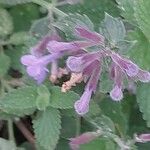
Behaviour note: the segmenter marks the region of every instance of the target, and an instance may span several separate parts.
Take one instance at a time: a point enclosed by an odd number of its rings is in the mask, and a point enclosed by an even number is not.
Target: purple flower
[[[122,58],[119,54],[113,53],[111,55],[112,61],[122,69],[129,77],[133,77],[137,75],[139,71],[139,67],[131,61],[125,58]]]
[[[49,41],[48,46],[47,44],[47,49],[48,49],[50,53],[59,52],[70,52],[78,50],[85,48],[92,47],[90,46],[95,46],[96,44],[92,42],[86,41],[82,41],[66,42],[60,42],[53,40],[55,41]]]
[[[77,57],[72,56],[68,58],[67,63],[68,68],[72,71],[75,72],[82,73],[83,77],[83,78],[86,82],[88,80],[87,84],[85,88],[85,90],[83,94],[80,99],[81,100],[76,101],[74,106],[76,111],[79,115],[83,115],[87,113],[89,109],[89,104],[92,94],[92,93],[96,91],[96,89],[100,74],[101,70],[101,61],[97,58],[101,56],[100,55],[99,53],[92,53],[90,54],[82,54],[81,56]]]
[[[120,101],[123,97],[123,95],[122,88],[117,85],[115,85],[110,93],[111,98],[116,101]]]
[[[114,80],[114,86],[112,90],[111,92],[110,90],[110,95],[112,99],[116,101],[121,101],[119,100],[123,99],[123,93],[122,93],[124,78],[126,77],[127,81],[128,80],[130,86],[130,81],[133,85],[133,81],[132,80],[136,81],[139,80],[142,82],[149,82],[150,80],[150,73],[141,69],[135,64],[131,61],[125,58],[122,58],[120,55],[113,52],[111,54],[110,52],[110,57],[111,57],[113,62],[112,63],[110,71],[110,75],[112,80]]]
[[[80,145],[83,144],[84,144],[88,143],[96,138],[101,134],[97,132],[87,132],[83,134],[82,134],[79,136],[74,138],[70,138],[70,143],[69,144],[72,150],[79,150],[80,149]]]
[[[92,92],[92,88],[90,91],[89,89],[85,89],[85,90],[80,99],[81,100],[77,100],[74,105],[76,111],[79,115],[83,115],[86,114],[89,110],[89,103],[91,98]]]
[[[45,78],[48,71],[48,69],[46,67],[49,63],[54,61],[56,59],[60,57],[61,57],[61,53],[54,53],[56,54],[51,54],[44,56],[43,56],[39,58],[35,56],[31,55],[25,55],[21,57],[21,63],[25,65],[26,67],[27,65],[27,69],[26,69],[29,76],[33,77],[39,84],[42,83]]]
[[[140,143],[150,142],[150,133],[145,133],[147,134],[142,134],[135,137],[136,138],[136,142],[142,142]]]
[[[44,37],[33,47],[31,47],[31,54],[37,57],[40,57],[44,55],[45,54],[47,54],[47,49],[46,51],[48,42],[54,40],[61,41],[61,39],[57,33],[58,32],[54,32],[52,35],[48,35]]]
[[[70,51],[74,51],[78,50],[83,49],[97,45],[104,45],[104,37],[99,34],[95,32],[92,32],[87,29],[84,27],[76,27],[75,30],[75,34],[81,38],[84,38],[84,41],[80,41],[66,42],[58,42],[57,40],[53,40],[49,41],[48,45],[47,43],[47,48],[51,53],[54,52]]]
[[[81,27],[76,27],[75,30],[75,34],[80,37],[93,42],[97,43],[101,45],[104,45],[104,42],[105,38],[101,35],[95,32],[93,32],[85,28]]]

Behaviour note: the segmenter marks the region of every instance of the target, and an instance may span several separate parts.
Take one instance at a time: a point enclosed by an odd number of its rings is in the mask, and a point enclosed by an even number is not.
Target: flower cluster
[[[39,83],[43,82],[45,78],[47,73],[49,72],[48,68],[48,64],[52,63],[51,64],[51,74],[50,79],[53,83],[64,74],[71,73],[71,77],[69,81],[63,83],[62,88],[62,92],[65,92],[70,89],[78,83],[84,81],[86,84],[84,92],[79,100],[76,101],[74,106],[76,111],[79,115],[83,115],[89,111],[89,105],[92,94],[96,91],[98,82],[101,76],[102,71],[105,61],[109,60],[108,70],[110,78],[114,83],[111,91],[110,92],[110,97],[115,101],[120,101],[123,97],[124,80],[127,80],[129,83],[134,81],[149,82],[150,80],[150,73],[147,71],[141,69],[135,64],[130,60],[120,55],[116,52],[108,48],[105,44],[105,38],[101,35],[95,32],[91,31],[85,27],[77,26],[75,29],[75,35],[82,40],[77,41],[67,42],[62,42],[57,34],[51,36],[47,36],[40,41],[35,47],[31,48],[31,54],[23,56],[21,59],[22,64],[27,65],[27,73],[32,77]],[[65,55],[69,56],[66,62],[66,67],[63,69],[58,67],[58,59],[62,58]],[[99,48],[99,51],[93,52],[88,52],[87,49],[93,47]]]

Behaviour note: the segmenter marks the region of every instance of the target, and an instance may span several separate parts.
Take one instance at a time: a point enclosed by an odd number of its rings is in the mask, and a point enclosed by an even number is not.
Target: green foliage
[[[32,114],[36,107],[36,95],[37,97],[36,87],[30,87],[26,86],[26,87],[21,88],[13,90],[13,91],[8,93],[3,97],[1,98],[0,105],[0,109],[5,112],[10,114],[19,115],[17,116],[22,116],[26,114]]]
[[[65,93],[61,92],[61,88],[56,86],[53,86],[50,90],[51,95],[50,106],[55,107],[53,108],[67,109],[72,108],[74,104],[75,101],[79,99],[79,95],[72,91],[69,91]]]
[[[45,85],[40,85],[37,89],[38,97],[37,95],[36,101],[36,105],[39,110],[45,110],[48,105],[49,107],[50,101],[50,93],[48,89]]]
[[[16,150],[16,147],[14,143],[12,142],[14,141],[9,141],[2,138],[0,138],[0,150],[11,150],[9,149],[14,150]]]
[[[44,18],[36,20],[37,21],[34,21],[31,27],[30,32],[31,35],[36,35],[36,36],[41,38],[42,37],[46,35],[46,34],[50,32],[50,28],[49,27],[50,23],[50,19],[48,17],[44,17]]]
[[[125,136],[127,129],[127,124],[126,117],[122,111],[121,103],[117,103],[112,100],[112,99],[106,97],[99,103],[100,105],[100,107],[102,111],[102,113],[109,117],[113,122],[117,131],[121,133],[118,134],[124,134]]]
[[[141,31],[136,29],[135,31],[131,32],[128,33],[128,39],[133,40],[137,41],[136,42],[134,46],[133,45],[132,49],[127,52],[127,53],[134,62],[144,69],[148,69],[149,71],[150,67],[150,54],[149,56],[150,48],[150,44],[146,37],[144,35]]]
[[[93,150],[91,149],[96,150],[116,150],[116,147],[114,143],[110,140],[106,138],[99,138],[95,140],[94,140],[87,144],[81,145],[81,146],[80,150]]]
[[[12,34],[13,29],[13,25],[12,18],[8,12],[8,11],[2,8],[0,8],[0,19],[1,17],[0,22],[0,37],[2,37],[10,34],[11,32]]]
[[[10,66],[10,58],[2,52],[0,52],[0,77],[3,77],[7,72]],[[4,66],[4,64],[5,64],[5,65]]]
[[[75,117],[67,116],[63,116],[62,118],[62,122],[61,137],[68,139],[67,138],[75,137],[76,135],[76,131],[77,127],[76,122],[76,118]]]
[[[134,6],[133,8],[134,4],[134,1],[136,0],[116,0],[117,4],[118,2],[119,7],[121,10],[121,14],[125,19],[131,23],[136,23],[135,17],[134,14]]]
[[[77,26],[81,26],[89,28],[91,30],[95,29],[94,28],[93,24],[89,18],[85,15],[75,14],[68,14],[68,15],[64,17],[59,19],[55,24],[54,22],[54,26],[56,27],[65,33],[67,40],[68,40],[72,39],[77,38],[75,34],[74,35],[75,27]]]
[[[100,86],[100,92],[105,93],[110,92],[112,88],[113,84],[113,82],[110,78],[108,72],[105,71],[104,73],[103,71],[100,77],[99,88]]]
[[[88,120],[86,121],[89,121],[95,128],[99,128],[102,129],[102,130],[107,132],[107,131],[111,132],[115,132],[115,127],[113,121],[108,117],[104,115],[98,115],[100,116],[90,117],[92,118],[87,118]]]
[[[20,45],[19,46],[13,47],[9,47],[9,48],[5,50],[5,52],[7,55],[7,57],[8,55],[11,61],[10,66],[10,67],[16,70],[20,70],[18,71],[23,72],[24,65],[23,67],[20,61],[21,56],[27,53],[28,49]]]
[[[150,88],[150,84],[140,84],[137,89],[137,101],[139,105],[140,109],[140,111],[143,113],[143,117],[147,122],[148,127],[150,127],[150,102],[149,98]]]
[[[148,39],[150,42],[150,10],[149,12],[150,1],[148,0],[149,1],[145,0],[141,0],[137,1],[135,0],[135,4],[134,8],[135,12],[135,16],[140,28],[145,35]]]
[[[85,115],[89,117],[100,115],[101,111],[99,105],[93,100],[91,100],[89,108],[89,112]]]
[[[21,31],[28,31],[30,28],[31,24],[33,20],[38,19],[39,15],[38,7],[36,5],[32,4],[25,4],[23,5],[18,5],[10,9],[10,11],[9,11],[13,18],[14,27],[14,31],[16,32]]]
[[[33,126],[35,134],[36,139],[40,146],[41,146],[47,150],[54,150],[58,141],[60,132],[61,124],[60,115],[58,110],[50,107],[45,110],[46,111],[40,112],[39,112],[37,117],[34,121],[33,119]]]
[[[124,25],[122,21],[116,18],[114,18],[108,14],[106,12],[105,14],[105,18],[103,22],[102,23],[102,27],[100,28],[100,32],[103,33],[103,34],[112,45],[116,45],[119,42],[124,40],[126,33],[126,31]]]
[[[119,11],[113,0],[91,0],[93,1],[89,0],[83,0],[83,3],[81,3],[74,5],[68,5],[60,7],[61,9],[62,10],[67,13],[78,13],[83,15],[84,14],[88,16],[92,21],[96,27],[97,29],[99,26],[100,22],[104,17],[104,12],[107,12],[115,16],[119,16]]]
[[[17,32],[13,34],[12,34],[8,42],[11,44],[16,45],[21,45],[28,41],[29,39],[30,41],[30,37],[28,33],[26,32]]]
[[[31,0],[0,0],[0,3],[10,5],[14,5],[27,3],[33,1]]]

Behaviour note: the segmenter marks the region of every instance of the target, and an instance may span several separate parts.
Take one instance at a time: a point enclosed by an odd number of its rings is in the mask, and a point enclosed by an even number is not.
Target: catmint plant
[[[36,0],[0,0],[0,85],[0,150],[10,149],[14,150],[18,149],[53,150],[96,150],[100,149],[105,150],[134,150],[138,149],[149,150],[150,135],[148,131],[150,126],[150,103],[149,99],[150,87],[150,57],[149,53],[150,49],[150,25],[149,10],[150,2],[147,0],[130,2],[129,0],[104,0]]]

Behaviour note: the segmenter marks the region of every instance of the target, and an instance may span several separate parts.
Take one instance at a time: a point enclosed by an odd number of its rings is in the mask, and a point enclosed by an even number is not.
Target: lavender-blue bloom
[[[31,55],[26,55],[22,56],[21,61],[21,63],[25,65],[26,67],[27,65],[27,70],[26,68],[28,75],[29,73],[29,76],[33,77],[39,84],[42,83],[45,78],[48,71],[48,69],[46,67],[48,64],[61,57],[63,55],[60,53],[53,53],[55,54],[50,54],[45,56],[39,57],[41,58]]]
[[[89,108],[89,103],[93,92],[97,91],[96,90],[97,85],[101,70],[101,60],[98,60],[98,57],[100,57],[100,54],[96,52],[97,53],[87,54],[82,54],[81,56],[77,57],[72,56],[68,58],[67,63],[68,68],[72,71],[75,72],[82,72],[83,78],[86,82],[88,80],[87,84],[85,88],[85,90],[83,94],[80,99],[81,100],[76,101],[75,106],[74,104],[75,109],[78,114],[83,115],[88,112]]]

